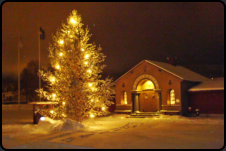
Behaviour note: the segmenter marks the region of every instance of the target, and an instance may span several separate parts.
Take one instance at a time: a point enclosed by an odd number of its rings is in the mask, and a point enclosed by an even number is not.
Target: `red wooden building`
[[[217,78],[211,80],[205,81],[193,87],[188,90],[189,94],[189,105],[191,108],[191,113],[195,113],[196,108],[197,109],[199,110],[201,114],[224,114],[224,78]]]

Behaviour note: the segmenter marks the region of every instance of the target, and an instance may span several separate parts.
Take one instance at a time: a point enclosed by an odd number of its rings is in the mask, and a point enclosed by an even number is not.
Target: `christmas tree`
[[[101,75],[100,74],[105,66],[102,64],[106,57],[101,51],[101,46],[98,47],[94,44],[88,43],[90,36],[88,27],[84,30],[81,21],[81,16],[77,14],[77,11],[73,10],[69,16],[66,23],[62,23],[62,28],[56,32],[56,36],[53,36],[53,41],[48,48],[49,54],[50,63],[54,70],[52,71],[46,70],[38,71],[44,81],[48,81],[48,91],[45,91],[42,89],[37,90],[40,96],[41,97],[54,102],[59,102],[53,109],[45,109],[43,108],[38,111],[43,115],[56,119],[69,118],[81,122],[86,116],[92,117],[97,116],[104,115],[108,113],[108,106],[112,105],[111,98],[112,91],[111,87],[113,84],[112,79],[108,78],[101,80]]]

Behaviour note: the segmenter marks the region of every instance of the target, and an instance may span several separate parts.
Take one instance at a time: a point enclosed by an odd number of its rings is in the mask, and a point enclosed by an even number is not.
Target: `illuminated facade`
[[[154,61],[144,60],[138,64],[123,75],[115,81],[116,103],[116,108],[115,112],[122,113],[151,112],[168,113],[172,113],[184,115],[188,115],[188,109],[189,105],[188,101],[187,90],[200,83],[203,81],[208,80],[208,78],[202,76],[181,66],[172,65],[167,63],[160,62]]]

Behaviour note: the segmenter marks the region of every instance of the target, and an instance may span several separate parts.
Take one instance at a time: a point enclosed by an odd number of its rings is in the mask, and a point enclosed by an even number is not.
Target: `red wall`
[[[216,91],[203,91],[189,92],[189,105],[192,109],[191,112],[194,113],[195,113],[195,109],[199,109],[200,110],[200,114],[224,114],[224,90],[220,90]]]

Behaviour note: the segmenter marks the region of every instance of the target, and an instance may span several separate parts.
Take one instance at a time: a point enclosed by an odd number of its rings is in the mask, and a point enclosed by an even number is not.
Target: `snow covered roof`
[[[209,79],[205,77],[184,67],[180,66],[176,66],[166,63],[154,61],[147,60],[145,60],[151,64],[156,66],[172,74],[181,79],[191,81],[204,81]]]
[[[176,66],[166,63],[155,61],[148,60],[144,60],[142,61],[127,72],[114,82],[116,82],[117,81],[133,69],[140,64],[145,61],[165,71],[183,80],[194,81],[200,82],[204,81],[209,80],[209,79],[201,75],[186,68],[181,66]]]
[[[192,92],[190,91],[199,91],[214,90],[224,90],[224,77],[220,78],[218,78],[206,81],[204,81],[201,83],[193,87],[188,90],[188,91]]]

